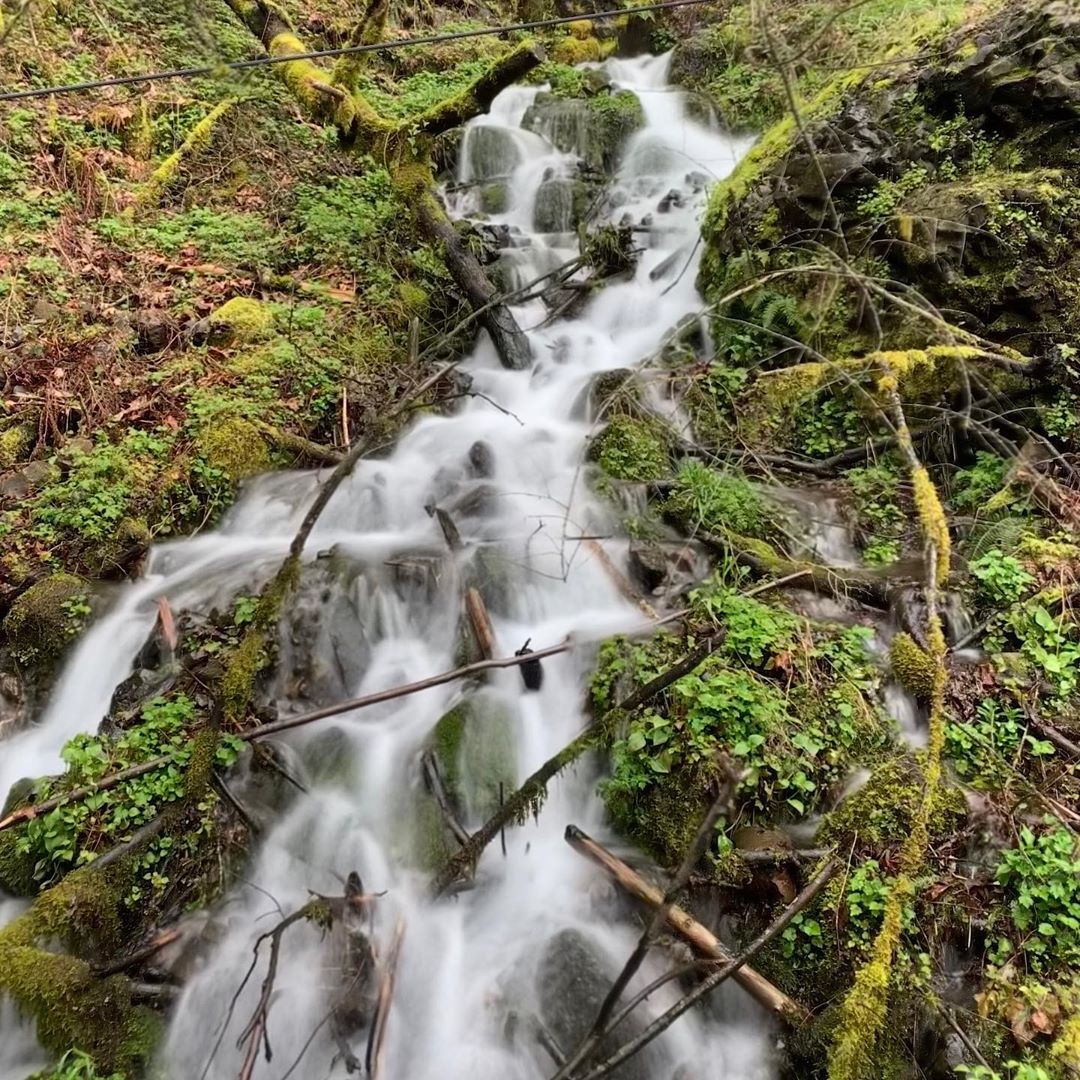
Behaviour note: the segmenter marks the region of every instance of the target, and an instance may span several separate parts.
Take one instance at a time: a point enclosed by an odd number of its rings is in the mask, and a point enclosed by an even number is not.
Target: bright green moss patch
[[[650,420],[637,419],[628,415],[616,415],[591,447],[590,454],[605,472],[614,479],[633,482],[652,482],[668,475],[671,468],[670,454],[665,434],[659,424]]]
[[[3,622],[3,630],[16,657],[24,664],[51,664],[59,658],[84,624],[90,610],[87,604],[87,583],[74,575],[59,573],[46,578],[27,589],[15,602]]]
[[[210,314],[209,323],[211,340],[217,344],[232,345],[257,341],[267,337],[273,329],[273,314],[261,301],[246,297],[234,297]]]
[[[729,531],[750,537],[762,536],[772,520],[769,510],[757,489],[740,474],[717,471],[694,460],[681,465],[676,475],[673,490],[664,505],[665,512],[680,521],[690,534],[699,529],[719,534]]]

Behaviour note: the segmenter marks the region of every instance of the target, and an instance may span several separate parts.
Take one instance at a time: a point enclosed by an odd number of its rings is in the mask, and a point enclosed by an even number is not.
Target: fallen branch
[[[421,766],[425,784],[435,800],[450,831],[461,845],[468,843],[469,835],[457,816],[448,796],[434,753],[428,748],[421,757]]]
[[[395,935],[381,975],[375,1016],[371,1026],[366,1054],[365,1067],[372,1080],[377,1080],[381,1070],[386,1032],[394,988],[397,967],[405,930],[405,923],[400,919],[395,930]]]
[[[655,908],[665,907],[665,895],[630,867],[573,825],[566,829],[566,841],[577,851],[597,864],[618,884],[633,896]],[[803,1023],[808,1017],[808,1011],[751,968],[742,965],[732,974],[744,989],[769,1011],[788,1023]],[[731,954],[709,930],[678,906],[671,905],[666,910],[665,921],[696,950],[708,957],[726,962],[732,961]]]
[[[591,538],[583,541],[585,547],[597,560],[620,594],[634,604],[649,618],[654,620],[658,618],[657,612],[638,592],[623,572],[614,564],[601,543]]]
[[[471,585],[465,592],[465,603],[471,627],[481,654],[485,660],[490,660],[495,656],[496,648],[494,630],[487,608],[478,590]]]
[[[736,957],[728,959],[723,967],[711,974],[634,1038],[585,1076],[583,1080],[601,1080],[659,1036],[681,1016],[723,982],[732,977],[741,982],[740,976],[749,973],[748,962],[781,933],[799,913],[808,906],[840,868],[840,862],[834,859],[827,864],[780,915]],[[628,1015],[625,1011],[616,1021],[616,1025]]]
[[[302,459],[325,465],[338,465],[343,457],[342,453],[334,448],[325,446],[295,434],[287,432],[264,422],[256,422],[255,425],[267,438],[281,449],[296,455]],[[346,447],[348,442],[346,437]]]
[[[703,818],[682,862],[635,947],[605,998],[591,1027],[578,1047],[551,1080],[568,1080],[579,1066],[586,1063],[611,1029],[610,1019],[621,997],[670,918],[675,899],[688,882],[692,871],[713,839],[716,825],[722,815],[729,812],[733,796],[741,775],[730,760],[721,755],[719,763],[724,775],[719,792]]]
[[[511,822],[522,820],[544,795],[548,784],[562,769],[576,760],[592,745],[595,738],[609,726],[614,718],[632,712],[700,665],[723,642],[724,634],[722,630],[711,637],[651,681],[633,691],[621,702],[588,724],[580,734],[556,754],[541,765],[472,836],[468,844],[450,858],[433,882],[432,890],[437,897],[475,867],[484,849]],[[542,658],[543,652],[535,652],[519,658],[524,661]]]
[[[125,971],[151,958],[163,949],[180,938],[181,934],[179,930],[173,929],[161,933],[146,945],[139,949],[123,957],[104,965],[91,967],[94,975],[103,978]]]

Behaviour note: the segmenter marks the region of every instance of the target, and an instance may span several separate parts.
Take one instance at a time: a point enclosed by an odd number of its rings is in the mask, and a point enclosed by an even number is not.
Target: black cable
[[[116,86],[132,85],[149,82],[218,74],[224,71],[243,71],[263,66],[300,60],[313,60],[372,52],[389,51],[409,47],[435,44],[485,36],[497,36],[514,32],[546,28],[583,21],[594,21],[711,3],[716,0],[662,0],[656,3],[630,8],[612,9],[592,14],[581,14],[438,35],[272,56],[264,56],[248,60],[185,68],[18,91],[0,92],[0,102],[31,99],[67,93],[76,93]]]

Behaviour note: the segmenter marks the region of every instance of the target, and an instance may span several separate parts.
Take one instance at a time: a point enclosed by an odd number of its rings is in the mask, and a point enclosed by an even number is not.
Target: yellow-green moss
[[[26,664],[48,664],[59,658],[82,626],[84,615],[72,610],[72,606],[84,600],[87,593],[87,583],[71,574],[57,573],[30,587],[15,601],[3,622],[3,629],[14,654],[19,661]]]
[[[602,55],[601,42],[590,34],[583,37],[572,34],[557,41],[552,51],[552,58],[554,62],[573,66],[584,63],[600,61]]]
[[[0,470],[8,468],[24,460],[34,445],[37,437],[37,429],[36,424],[28,423],[16,423],[0,431]]]
[[[902,844],[910,835],[922,805],[926,758],[920,760],[907,757],[895,757],[876,766],[865,784],[826,816],[818,832],[818,840],[824,844],[835,845],[841,850],[848,850],[855,841],[862,847],[875,849]],[[936,793],[929,817],[929,831],[932,839],[947,836],[961,825],[966,814],[966,805],[962,792],[953,787],[945,787]]]
[[[200,152],[209,146],[216,122],[235,104],[235,99],[227,99],[216,106],[192,128],[180,146],[156,168],[136,197],[138,205],[144,207],[156,204],[164,190],[176,176],[182,163],[188,158]]]
[[[671,472],[669,444],[660,425],[652,421],[620,414],[613,417],[607,427],[593,443],[589,455],[609,475],[618,480],[634,482],[657,481]]]
[[[920,701],[925,703],[930,700],[933,690],[936,667],[934,660],[921,648],[907,632],[899,632],[894,637],[890,646],[890,662],[893,674],[901,686]]]
[[[227,301],[208,317],[211,343],[222,345],[253,342],[266,338],[273,329],[273,313],[261,302],[249,297],[237,296]]]
[[[269,470],[271,463],[270,454],[266,443],[256,426],[248,421],[235,417],[230,417],[212,422],[198,437],[196,446],[209,465],[224,472],[234,483],[242,479]]]

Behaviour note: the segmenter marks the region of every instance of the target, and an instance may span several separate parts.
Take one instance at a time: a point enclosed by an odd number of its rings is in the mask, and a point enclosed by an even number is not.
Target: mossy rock
[[[925,783],[920,758],[899,756],[877,765],[864,785],[827,815],[818,830],[817,841],[824,845],[835,845],[841,850],[849,850],[854,843],[864,850],[902,844],[910,834],[923,797]],[[929,821],[930,843],[955,833],[963,825],[967,812],[964,796],[958,788],[942,783],[934,794]]]
[[[208,340],[215,345],[233,345],[260,341],[269,336],[273,328],[273,315],[269,308],[260,301],[247,297],[233,297],[213,312],[208,318]]]
[[[703,817],[714,797],[717,774],[715,767],[694,764],[660,777],[643,792],[633,794],[610,787],[605,788],[603,801],[617,829],[650,854],[663,866],[677,866],[692,842]]]
[[[37,424],[25,423],[16,423],[4,428],[0,433],[0,470],[9,468],[25,460],[34,445],[37,435]]]
[[[225,417],[213,421],[201,432],[196,441],[197,449],[212,468],[220,470],[234,483],[248,477],[268,470],[271,465],[270,453],[266,442],[254,424],[238,417]]]
[[[572,66],[584,63],[600,61],[602,50],[600,40],[590,35],[582,37],[571,34],[557,41],[552,51],[552,58],[555,63]]]
[[[81,609],[88,593],[88,585],[82,578],[58,572],[28,588],[13,604],[2,625],[14,657],[22,664],[51,666],[63,655],[69,643],[80,631],[85,623],[86,613]]]
[[[410,801],[405,821],[405,834],[403,838],[406,847],[405,860],[426,874],[436,874],[460,849],[448,828],[442,813],[434,797],[422,789],[410,792]]]
[[[591,445],[589,454],[611,478],[628,482],[647,483],[657,481],[671,473],[671,459],[668,439],[661,425],[654,421],[621,414],[615,416]]]
[[[550,93],[540,93],[523,117],[522,127],[544,137],[563,153],[576,154],[593,170],[613,171],[623,146],[628,138],[645,125],[645,115],[640,101],[632,91],[623,90],[613,93],[602,93],[583,99],[569,98]]]
[[[891,641],[889,656],[893,674],[899,684],[919,701],[924,703],[932,699],[937,668],[936,662],[920,647],[907,632],[898,632]]]
[[[516,782],[516,758],[514,734],[514,716],[506,702],[490,690],[480,690],[464,699],[445,714],[435,727],[431,744],[449,797],[462,813],[485,820],[499,808],[502,797],[514,789]]]

